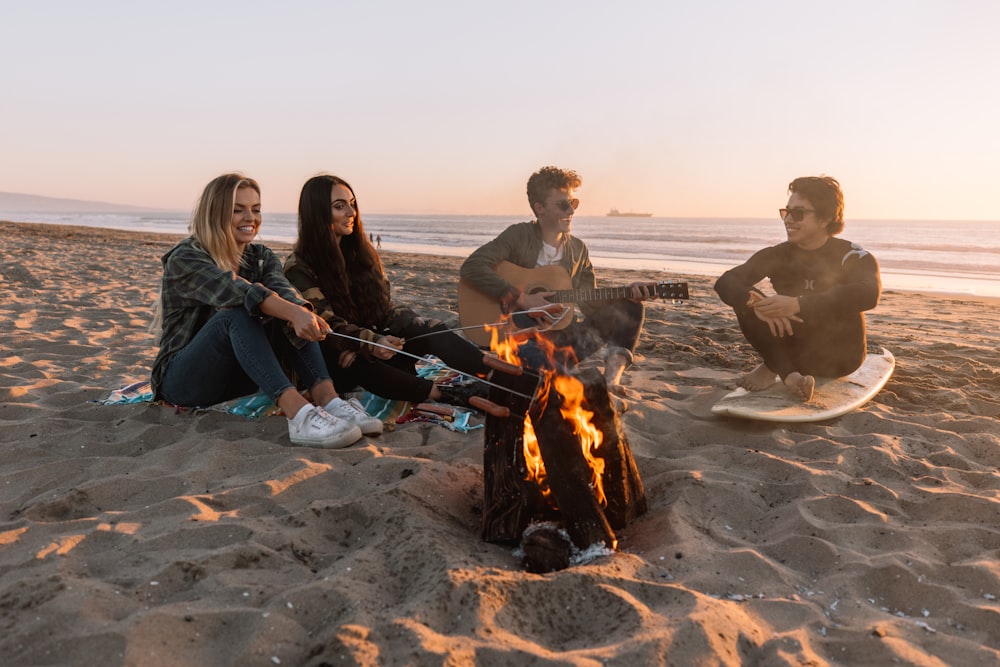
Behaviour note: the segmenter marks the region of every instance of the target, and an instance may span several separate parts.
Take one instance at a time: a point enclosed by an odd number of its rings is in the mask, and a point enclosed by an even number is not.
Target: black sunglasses
[[[804,220],[806,213],[815,212],[815,209],[797,208],[780,208],[779,213],[782,220],[784,220],[789,214],[794,222],[800,222]]]
[[[569,213],[570,211],[574,211],[579,207],[580,200],[576,198],[572,198],[574,199],[563,200],[553,203],[564,213]]]

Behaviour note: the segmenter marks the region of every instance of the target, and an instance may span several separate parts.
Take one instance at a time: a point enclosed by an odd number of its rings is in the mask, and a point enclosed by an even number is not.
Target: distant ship
[[[652,217],[652,213],[644,212],[635,212],[627,211],[623,212],[613,207],[607,214],[607,216],[612,217]]]

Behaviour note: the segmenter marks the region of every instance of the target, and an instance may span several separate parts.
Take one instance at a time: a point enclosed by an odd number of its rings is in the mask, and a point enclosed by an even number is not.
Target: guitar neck
[[[549,297],[548,301],[556,303],[578,303],[596,301],[602,301],[618,299],[623,299],[631,297],[631,286],[625,287],[609,287],[592,289],[566,290],[556,290],[553,296]]]

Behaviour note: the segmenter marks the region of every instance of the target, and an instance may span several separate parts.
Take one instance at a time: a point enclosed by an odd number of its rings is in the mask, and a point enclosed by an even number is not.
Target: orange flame
[[[603,434],[592,422],[593,412],[584,409],[584,387],[578,378],[553,372],[542,372],[543,382],[535,399],[544,407],[553,387],[564,399],[559,411],[564,419],[572,424],[584,458],[591,470],[590,484],[598,501],[605,506],[607,502],[603,487],[604,460],[594,454],[603,442]],[[552,501],[551,491],[547,483],[547,475],[532,422],[529,416],[524,421],[523,444],[523,453],[527,470],[526,479],[534,482],[538,485],[543,496]],[[486,326],[491,333],[491,349],[502,361],[522,365],[517,350],[521,341],[509,336],[501,336],[500,328]],[[558,351],[548,338],[531,334],[533,338],[549,359],[554,359]],[[572,355],[572,350],[561,351]]]
[[[602,480],[605,464],[604,460],[595,456],[595,452],[603,442],[603,434],[591,421],[594,413],[583,408],[584,394],[584,387],[578,378],[564,375],[555,375],[555,388],[563,397],[563,404],[560,409],[563,418],[574,425],[574,432],[577,436],[583,456],[592,470],[590,482],[599,503],[606,505],[607,501],[604,493]]]
[[[498,358],[505,362],[521,366],[518,354],[518,345],[510,336],[502,336],[501,331],[501,327],[496,327],[486,324],[483,326],[490,335],[491,341],[489,346],[492,351],[497,354]]]
[[[523,443],[523,450],[527,472],[526,479],[534,481],[540,489],[542,496],[550,500],[552,499],[551,492],[547,482],[547,475],[532,422],[530,417],[526,417],[524,422]]]

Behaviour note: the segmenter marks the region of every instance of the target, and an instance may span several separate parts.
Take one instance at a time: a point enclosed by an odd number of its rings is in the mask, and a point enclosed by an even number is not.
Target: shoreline
[[[938,272],[895,272],[882,270],[883,290],[919,293],[928,293],[989,299],[1000,299],[1000,278],[988,278],[979,274],[964,276],[945,275]],[[643,276],[643,280],[663,279],[655,274],[664,273],[674,280],[684,281],[686,276],[716,279],[724,272],[738,264],[719,261],[698,260],[682,257],[673,257],[630,259],[592,255],[591,259],[596,269],[626,271]],[[447,257],[464,258],[476,248],[453,248],[454,252],[443,252],[444,249],[425,246],[412,247],[410,253]],[[382,252],[403,253],[396,244],[386,243]],[[946,286],[950,289],[935,288]]]
[[[992,664],[1000,660],[1000,575],[995,564],[1000,542],[1000,325],[996,299],[888,290],[868,317],[869,337],[896,355],[897,369],[882,392],[859,410],[834,420],[809,424],[767,424],[715,417],[710,409],[755,362],[729,309],[715,297],[710,278],[689,277],[693,299],[681,305],[648,301],[644,334],[623,382],[635,395],[619,418],[645,489],[648,511],[618,533],[620,551],[552,574],[527,574],[511,545],[482,542],[483,431],[464,433],[413,421],[339,451],[290,446],[282,417],[250,419],[214,412],[183,414],[158,404],[99,405],[111,390],[147,377],[155,351],[148,327],[160,275],[160,256],[182,236],[0,221],[0,628],[0,653],[12,664],[64,665],[209,664],[272,665],[376,664],[589,665],[679,664],[778,665]],[[385,253],[395,300],[428,315],[456,322],[457,257]],[[600,270],[600,282],[628,284],[634,271]]]
[[[977,279],[942,275],[931,272],[921,273],[887,273],[883,271],[883,291],[947,296],[959,298],[969,298],[1000,302],[1000,279],[986,281]],[[620,258],[605,258],[594,256],[592,260],[596,268],[606,272],[622,272],[636,280],[657,280],[656,273],[668,273],[670,279],[691,282],[693,278],[714,280],[735,264],[675,257],[635,260]],[[63,229],[58,233],[68,234],[71,229],[89,230],[93,233],[113,235],[117,232],[176,243],[188,235],[160,232],[122,230],[108,227],[95,227],[43,222],[24,222],[0,220],[0,224],[18,225],[25,229],[37,229],[42,232],[45,228]],[[457,248],[452,252],[444,252],[444,248],[428,246],[415,246],[406,251],[386,243],[382,251],[383,256],[412,254],[451,260],[467,256],[474,248],[465,249]],[[267,239],[266,233],[258,241],[273,249],[290,252],[292,242]],[[980,286],[981,292],[961,289],[961,285],[971,283]],[[953,289],[930,289],[928,282],[950,285]],[[686,268],[691,271],[687,274],[674,268]]]

